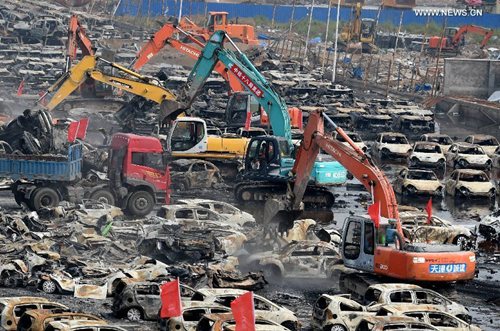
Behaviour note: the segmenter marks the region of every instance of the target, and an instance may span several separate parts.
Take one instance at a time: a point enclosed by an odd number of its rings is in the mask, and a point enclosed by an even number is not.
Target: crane
[[[179,91],[177,100],[166,100],[162,103],[160,112],[162,121],[170,121],[176,118],[182,112],[190,113],[190,107],[197,95],[201,92],[206,81],[217,62],[221,62],[242,82],[244,87],[257,101],[267,114],[274,136],[263,136],[263,141],[258,145],[248,145],[245,161],[245,170],[235,188],[236,197],[240,202],[263,201],[268,199],[270,194],[280,194],[285,191],[289,172],[293,161],[292,154],[293,148],[290,121],[286,104],[278,93],[231,40],[224,31],[216,31],[211,37],[191,72],[186,83]],[[312,171],[315,182],[321,184],[340,184],[345,182],[346,172],[337,162],[322,162],[315,165]],[[332,206],[334,199],[332,193],[325,189],[315,186],[310,186],[307,191],[307,197],[306,202],[324,206]],[[173,126],[171,136],[181,136],[193,134],[180,127]],[[225,49],[223,44],[226,40],[233,45],[236,51]],[[247,156],[249,151],[258,155],[254,157]],[[259,159],[260,154],[265,157]]]
[[[440,50],[442,54],[443,53],[454,53],[456,56],[459,52],[461,47],[465,42],[465,35],[468,33],[473,33],[483,35],[484,37],[480,45],[480,48],[483,49],[487,44],[490,39],[494,33],[493,29],[490,29],[474,25],[465,25],[459,28],[455,27],[449,27],[445,29],[443,38],[436,36],[430,37],[429,42],[427,49],[427,52],[431,54],[437,54]]]
[[[426,244],[406,244],[399,217],[397,201],[392,187],[387,177],[371,160],[335,123],[320,111],[314,111],[310,116],[292,171],[294,177],[285,194],[278,199],[267,200],[265,208],[267,220],[281,221],[283,228],[291,228],[294,219],[286,216],[299,214],[302,207],[302,202],[307,186],[314,161],[321,149],[337,160],[361,182],[372,195],[373,200],[381,204],[380,213],[382,217],[396,221],[397,241],[400,247],[390,245],[383,239],[388,230],[388,224],[376,224],[369,218],[361,216],[349,216],[344,223],[341,250],[344,264],[348,267],[398,279],[415,281],[448,282],[472,279],[475,273],[475,253],[468,251],[457,251],[455,246],[447,247],[438,246],[433,248]],[[324,130],[325,120],[350,144],[348,146],[326,134]],[[262,141],[264,137],[253,137],[250,143]]]

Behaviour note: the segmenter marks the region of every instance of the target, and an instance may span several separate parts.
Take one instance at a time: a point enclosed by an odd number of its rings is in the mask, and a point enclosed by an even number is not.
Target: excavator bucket
[[[169,100],[167,99],[162,102],[160,106],[160,110],[158,120],[161,123],[168,123],[174,121],[179,115],[185,111],[186,110],[181,107],[181,104],[177,101],[173,100]]]

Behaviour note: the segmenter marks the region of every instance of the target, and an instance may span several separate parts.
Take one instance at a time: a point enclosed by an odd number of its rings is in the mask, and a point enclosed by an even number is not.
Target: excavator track
[[[276,197],[281,197],[287,193],[287,184],[286,180],[265,181],[249,181],[243,181],[235,185],[234,192],[235,198],[240,204],[251,203],[264,203],[269,199]],[[335,199],[334,194],[327,189],[327,188],[315,186],[308,186],[304,195],[303,201],[306,208],[324,208],[328,209],[334,206]]]

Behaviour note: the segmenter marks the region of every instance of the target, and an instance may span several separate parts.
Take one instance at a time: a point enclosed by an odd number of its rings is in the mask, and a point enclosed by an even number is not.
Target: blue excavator
[[[267,114],[272,131],[272,135],[263,135],[252,137],[246,149],[244,168],[240,175],[234,190],[236,200],[241,203],[256,202],[264,202],[273,197],[285,195],[289,184],[290,172],[294,163],[294,147],[289,115],[285,102],[263,75],[259,72],[245,55],[223,31],[216,31],[208,41],[190,74],[186,83],[180,90],[175,100],[166,100],[161,104],[159,117],[161,122],[168,123],[174,120],[182,113],[190,115],[191,106],[195,99],[201,92],[205,83],[218,62],[223,63],[227,70],[236,76],[245,88],[258,102]],[[307,187],[303,201],[306,206],[330,208],[334,202],[334,196],[326,186],[331,185],[339,185],[345,183],[347,176],[347,171],[336,161],[319,161],[314,164],[311,174],[311,184]],[[175,126],[170,134],[170,137],[190,135],[196,135],[194,131],[190,132],[188,127]],[[234,47],[235,51],[224,48],[226,40]]]

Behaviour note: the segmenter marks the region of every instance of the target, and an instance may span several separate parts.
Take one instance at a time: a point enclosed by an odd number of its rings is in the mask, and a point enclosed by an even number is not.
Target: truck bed
[[[77,144],[69,147],[68,151],[68,155],[24,155],[0,154],[0,177],[10,178],[14,180],[24,179],[29,180],[67,181],[70,182],[81,178],[82,158],[82,144]]]

